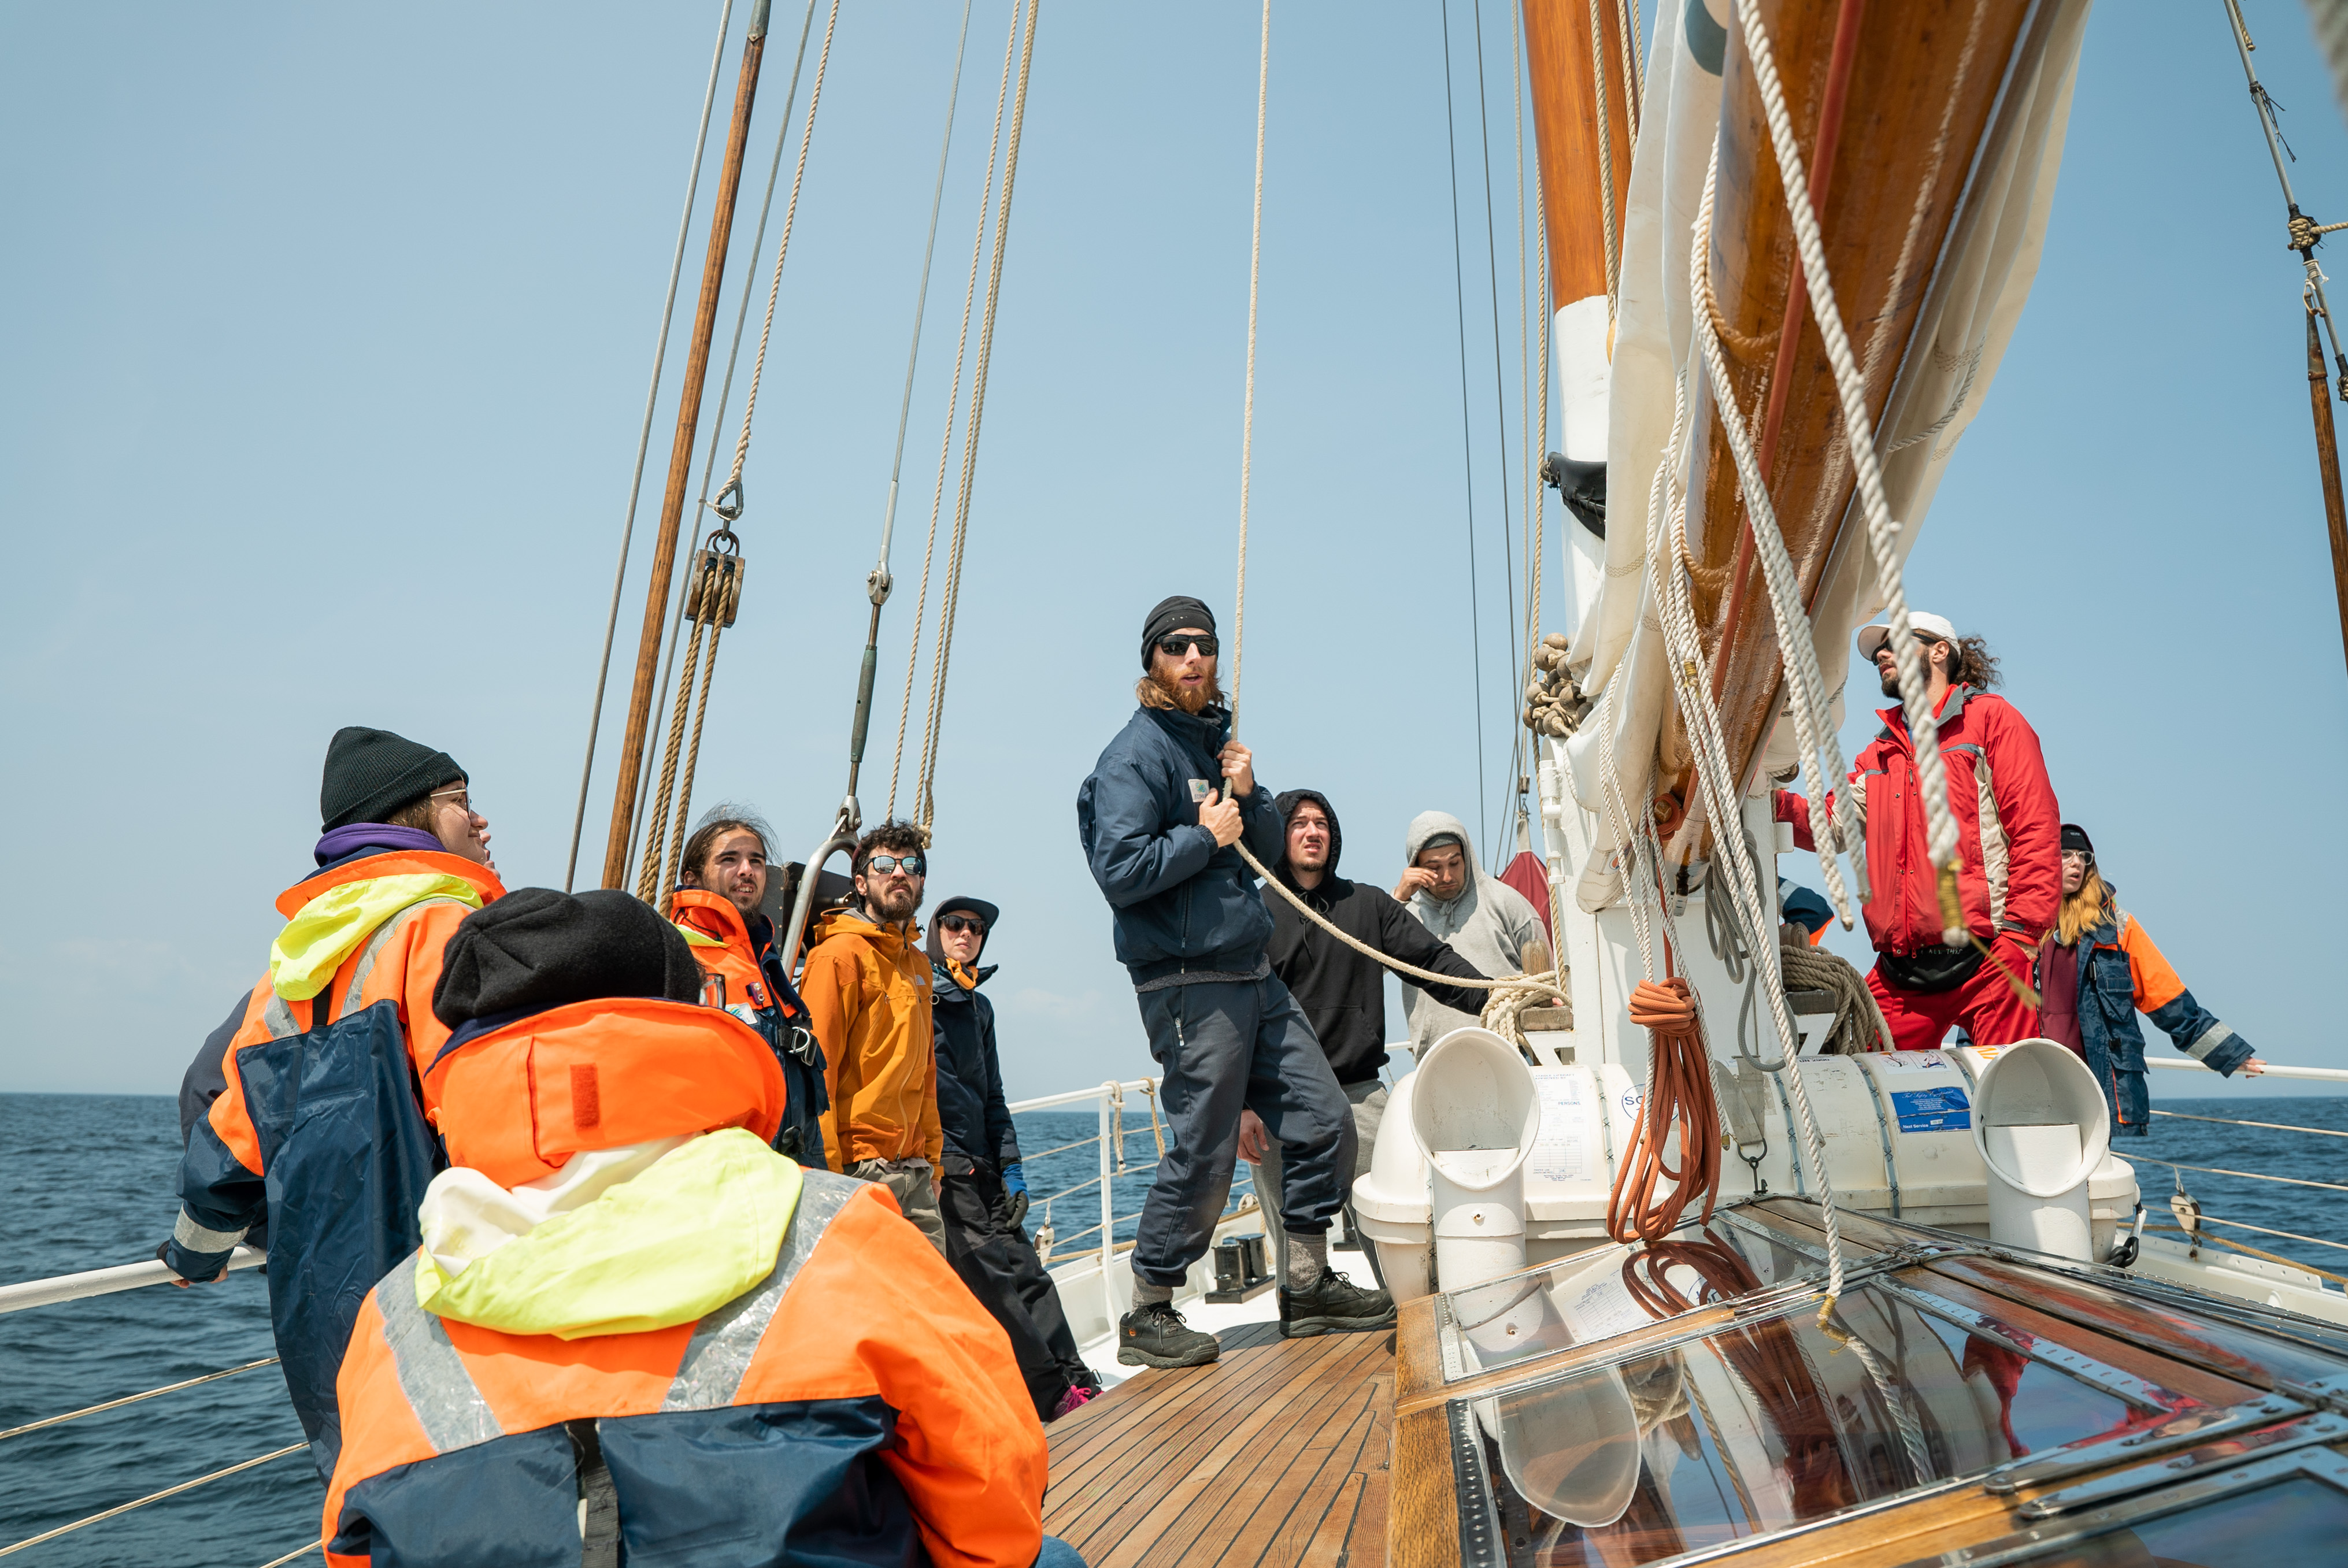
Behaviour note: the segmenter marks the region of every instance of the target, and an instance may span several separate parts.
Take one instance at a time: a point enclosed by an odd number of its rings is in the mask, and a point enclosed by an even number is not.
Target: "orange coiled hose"
[[[1662,982],[1642,980],[1632,992],[1629,1009],[1632,1022],[1651,1031],[1651,1068],[1635,1139],[1621,1163],[1610,1197],[1607,1233],[1618,1242],[1661,1240],[1677,1227],[1686,1208],[1700,1194],[1704,1200],[1703,1219],[1709,1221],[1718,1192],[1722,1147],[1719,1112],[1697,1013],[1686,980],[1673,975]],[[1678,1134],[1679,1166],[1668,1164],[1664,1151],[1675,1129]]]

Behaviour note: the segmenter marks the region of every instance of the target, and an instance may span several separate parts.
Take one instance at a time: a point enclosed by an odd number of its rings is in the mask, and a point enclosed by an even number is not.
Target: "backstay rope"
[[[1028,0],[1000,191],[997,200],[987,286],[972,377],[971,398],[946,579],[941,596],[939,629],[932,665],[927,727],[916,797],[916,823],[926,844],[934,822],[933,784],[956,614],[1001,284],[1031,70],[1034,39],[1040,0]]]
[[[1020,15],[1014,0],[1004,61],[959,333],[954,371],[951,379],[948,415],[942,434],[922,578],[908,653],[886,817],[894,817],[905,749],[905,738],[922,641],[926,623],[928,593],[935,558],[937,534],[958,420],[970,330],[985,249],[994,179],[1017,49]]]
[[[1251,472],[1252,429],[1255,393],[1268,79],[1271,0],[1262,0],[1262,22],[1247,334],[1238,544],[1237,580],[1235,589],[1232,679],[1229,702],[1231,735],[1236,737],[1241,668]]]

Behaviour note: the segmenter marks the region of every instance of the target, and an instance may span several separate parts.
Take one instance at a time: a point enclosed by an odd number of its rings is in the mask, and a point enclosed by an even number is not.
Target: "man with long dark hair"
[[[2037,736],[2013,704],[1987,691],[1999,679],[1997,663],[1980,637],[1961,635],[1946,618],[1916,610],[1908,617],[1923,658],[1959,839],[1954,891],[1962,918],[1962,941],[1948,943],[1940,874],[1929,857],[1929,826],[1888,625],[1868,625],[1858,633],[1859,652],[1873,661],[1891,706],[1878,712],[1884,729],[1862,752],[1835,813],[1846,834],[1863,831],[1869,894],[1863,909],[1879,959],[1867,978],[1900,1050],[1937,1049],[1952,1026],[1962,1026],[1978,1045],[2003,1045],[2036,1035],[2037,1006],[2027,981],[2038,943],[2056,918],[2060,886],[2059,812]],[[1806,799],[1780,791],[1775,815],[1792,825],[1798,845],[1814,849]]]
[[[1179,596],[1159,603],[1144,623],[1138,711],[1103,753],[1077,797],[1078,829],[1091,871],[1115,914],[1116,952],[1133,978],[1169,1122],[1169,1144],[1142,1212],[1133,1256],[1134,1307],[1119,1323],[1119,1362],[1159,1367],[1204,1364],[1220,1353],[1213,1337],[1187,1328],[1169,1303],[1172,1291],[1206,1251],[1231,1180],[1241,1109],[1254,1110],[1288,1157],[1282,1215],[1290,1242],[1279,1303],[1283,1334],[1303,1336],[1386,1326],[1395,1319],[1389,1296],[1356,1287],[1326,1266],[1326,1235],[1346,1196],[1357,1143],[1350,1107],[1303,1013],[1269,965],[1273,919],[1235,845],[1243,836],[1261,863],[1280,858],[1284,832],[1270,791],[1256,782],[1250,750],[1231,738],[1217,681],[1218,643],[1211,612],[1198,600]]]

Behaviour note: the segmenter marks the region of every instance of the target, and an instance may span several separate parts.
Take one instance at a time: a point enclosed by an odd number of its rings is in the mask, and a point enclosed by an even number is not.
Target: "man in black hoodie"
[[[1386,1061],[1384,966],[1342,943],[1298,913],[1288,900],[1268,887],[1262,893],[1274,922],[1269,952],[1272,968],[1305,1013],[1353,1109],[1358,1141],[1354,1178],[1367,1172],[1388,1095],[1379,1072]],[[1314,790],[1291,790],[1274,797],[1284,828],[1284,855],[1272,869],[1282,884],[1334,925],[1378,951],[1423,969],[1472,980],[1486,978],[1446,943],[1433,935],[1382,886],[1344,879],[1335,874],[1343,846],[1340,825],[1327,796]],[[1239,1152],[1254,1165],[1268,1224],[1277,1235],[1278,1147],[1251,1112],[1242,1116]],[[1447,1006],[1479,1012],[1487,993],[1479,989],[1433,986],[1402,977]]]
[[[977,991],[997,967],[978,967],[983,946],[1000,917],[998,907],[984,900],[959,896],[941,904],[930,925],[926,950],[933,967],[932,1012],[938,1104],[943,1141],[942,1171],[938,1191],[949,1264],[1005,1332],[1040,1420],[1048,1422],[1080,1407],[1099,1392],[1099,1380],[1082,1359],[1054,1285],[1023,1228],[1029,1202],[1023,1159],[1004,1092],[992,1002]]]

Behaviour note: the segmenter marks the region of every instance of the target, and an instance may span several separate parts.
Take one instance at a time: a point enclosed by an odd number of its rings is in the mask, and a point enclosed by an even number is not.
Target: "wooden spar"
[[[2314,309],[2306,311],[2307,367],[2319,464],[2343,643],[2343,654],[2348,654],[2348,504],[2343,504],[2342,478],[2330,400],[2331,395]]]
[[[682,384],[675,434],[646,600],[623,749],[618,768],[602,886],[614,889],[626,885],[631,837],[653,702],[656,666],[666,620],[684,507],[749,127],[767,27],[770,0],[757,0],[745,40],[735,105],[714,210],[695,327]]]
[[[1844,108],[1826,152],[1839,150],[1818,210],[1828,266],[1864,383],[1869,416],[1879,420],[1909,350],[1925,293],[2030,8],[2029,0],[1912,0],[1867,8],[1845,50]],[[1724,74],[1719,181],[1712,260],[1734,394],[1752,419],[1766,408],[1784,408],[1766,474],[1806,602],[1814,600],[1855,487],[1832,371],[1812,314],[1799,316],[1790,354],[1777,348],[1800,267],[1757,87],[1734,27]],[[1708,648],[1731,760],[1741,781],[1760,752],[1782,679],[1774,628],[1749,547],[1740,487],[1705,376],[1691,382],[1695,417],[1707,436],[1696,447],[1690,487],[1701,496],[1702,538],[1689,540],[1695,560],[1694,606]],[[1756,0],[1775,48],[1797,140],[1815,149],[1835,72],[1835,33],[1847,14],[1841,0]],[[1760,353],[1738,352],[1756,341],[1773,346]]]
[[[1599,104],[1588,0],[1525,0],[1522,8],[1542,204],[1549,241],[1550,303],[1557,314],[1563,451],[1575,461],[1603,461],[1606,437],[1605,402],[1612,347],[1604,204],[1612,204],[1618,243],[1623,222],[1632,154],[1632,115],[1623,87],[1618,7],[1609,0],[1600,6],[1605,51],[1605,112],[1613,187],[1605,191],[1597,133]]]

